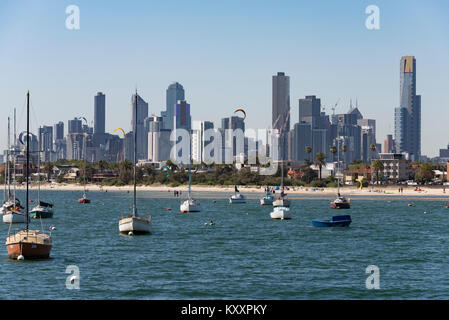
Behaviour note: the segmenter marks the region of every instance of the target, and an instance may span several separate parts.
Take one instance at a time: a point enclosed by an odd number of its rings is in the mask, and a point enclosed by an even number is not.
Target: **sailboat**
[[[232,195],[229,199],[229,200],[231,204],[246,203],[246,199],[245,196],[240,193],[236,185],[235,186],[235,190],[234,195]]]
[[[0,214],[2,215],[8,211],[10,207],[14,206],[14,204],[11,192],[10,183],[11,180],[10,175],[9,158],[10,160],[10,119],[8,116],[8,137],[6,155],[6,161],[4,178],[4,201],[0,209]]]
[[[78,203],[88,204],[92,201],[91,200],[87,198],[86,191],[86,133],[84,136],[83,142],[83,146],[84,164],[84,174],[83,172],[84,187],[83,196],[78,201]]]
[[[290,201],[285,197],[287,196],[284,192],[284,181],[283,158],[284,140],[282,134],[283,128],[280,132],[281,144],[281,194],[277,199],[273,201],[273,210],[270,214],[271,219],[278,219],[282,220],[291,219],[289,212]]]
[[[284,193],[284,179],[283,152],[281,156],[282,157],[281,166],[281,185],[280,192],[281,190],[280,196],[276,197],[278,198],[273,201],[273,207],[290,207],[290,201],[291,200],[287,199],[287,195],[288,194]],[[283,140],[281,135],[282,144],[283,146]]]
[[[27,222],[27,215],[21,210],[25,208],[22,207],[20,201],[16,196],[16,158],[15,151],[16,153],[15,146],[12,152],[13,166],[13,172],[14,182],[13,180],[14,187],[13,194],[9,201],[4,204],[3,216],[2,217],[3,223],[23,223]]]
[[[51,233],[47,234],[40,230],[30,230],[29,227],[29,170],[29,132],[29,91],[27,94],[27,132],[26,155],[26,228],[16,233],[11,235],[11,224],[10,226],[6,240],[6,247],[10,258],[19,260],[26,259],[38,259],[49,258],[52,246],[52,242]]]
[[[340,162],[339,158],[340,152],[339,154],[340,144],[340,140],[338,139],[338,157],[337,161],[338,165],[337,175],[336,173],[338,186],[337,193],[337,198],[333,201],[331,202],[330,207],[333,209],[350,209],[350,199],[348,199],[340,194],[340,178],[341,174],[340,169]]]
[[[181,203],[180,207],[180,211],[183,213],[192,212],[197,212],[201,211],[199,201],[196,200],[191,197],[191,140],[189,137],[189,144],[190,142],[189,149],[189,184],[188,195],[188,199]]]
[[[138,97],[136,89],[134,110],[135,112],[133,127],[134,146],[133,151],[134,156],[133,157],[133,169],[134,173],[133,178],[134,182],[133,195],[133,203],[132,214],[127,217],[122,217],[119,221],[119,231],[122,233],[126,233],[130,235],[142,233],[150,233],[151,227],[151,216],[145,217],[147,218],[138,216],[137,208],[136,203],[136,164],[137,160],[136,157],[137,135],[137,101]]]
[[[274,196],[273,196],[271,191],[269,187],[267,186],[265,189],[265,196],[261,199],[260,200],[260,204],[263,205],[272,205],[274,200]]]
[[[38,154],[38,204],[31,210],[30,215],[31,218],[52,218],[54,213],[53,208],[53,204],[41,201],[40,196],[40,151]]]

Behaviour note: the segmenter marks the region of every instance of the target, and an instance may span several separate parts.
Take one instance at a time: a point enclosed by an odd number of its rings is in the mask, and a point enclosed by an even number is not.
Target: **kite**
[[[246,119],[246,112],[242,109],[238,108],[240,109],[236,109],[234,112],[234,113],[238,112],[242,112],[244,115],[244,119]]]

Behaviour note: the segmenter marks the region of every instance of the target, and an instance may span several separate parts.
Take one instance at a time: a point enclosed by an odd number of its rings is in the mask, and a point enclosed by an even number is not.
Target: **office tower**
[[[278,129],[284,140],[279,143],[280,150],[284,150],[280,154],[283,159],[287,159],[288,155],[288,149],[287,151],[288,142],[288,138],[287,134],[290,130],[290,81],[289,76],[285,76],[285,73],[281,72],[278,72],[277,75],[272,76],[272,129]]]
[[[389,135],[387,135],[385,140],[384,141],[383,149],[383,153],[394,153],[394,142],[393,137],[390,133]]]
[[[133,94],[131,100],[132,117],[131,118],[131,131],[133,130],[135,117],[137,122],[137,139],[136,152],[137,160],[142,159],[147,159],[148,145],[148,136],[146,132],[145,133],[144,121],[148,116],[148,103],[143,100],[138,94],[137,97],[137,116],[135,113],[135,94]]]
[[[83,144],[84,134],[82,133],[69,133],[66,138],[66,145],[67,151],[66,149],[67,154],[66,158],[69,160],[82,160],[83,158]]]
[[[61,121],[54,125],[54,141],[60,140],[64,139],[64,123]]]
[[[170,150],[171,146],[170,141],[170,135],[171,131],[167,129],[163,129],[163,117],[153,116],[151,121],[147,121],[148,131],[148,159],[153,162],[166,161],[170,159]]]
[[[206,162],[205,159],[214,159],[215,154],[214,153],[214,149],[212,149],[211,154],[206,156],[205,149],[209,144],[213,142],[213,134],[208,137],[206,135],[207,130],[213,130],[214,126],[213,122],[209,121],[194,121],[192,124],[192,159],[197,162]]]
[[[94,98],[94,133],[97,134],[104,134],[105,132],[105,96],[102,92],[98,92],[96,96]]]
[[[72,119],[74,120],[68,120],[68,134],[77,133],[82,133],[83,131],[82,122],[80,119],[76,118]]]
[[[175,115],[175,110],[177,102],[181,100],[181,101],[185,100],[185,93],[182,85],[178,82],[174,82],[167,88],[166,93],[166,111],[161,112],[163,119],[163,128],[160,129],[166,129],[173,130],[174,126],[173,125],[173,119]]]
[[[299,99],[299,123],[304,122],[311,124],[312,128],[317,128],[321,127],[320,119],[321,113],[321,100],[315,96],[307,96],[303,99]]]
[[[190,131],[191,129],[190,105],[184,100],[179,100],[176,104],[175,115],[174,113],[173,124],[173,129],[184,129]]]
[[[232,162],[237,155],[244,153],[245,147],[244,135],[245,131],[245,126],[244,119],[240,117],[236,116],[230,116],[232,117],[222,118],[221,122],[221,126],[220,130],[222,138],[222,159],[228,163]]]
[[[374,135],[372,127],[367,126],[363,126],[362,128],[361,126],[361,155],[362,159],[361,160],[365,163],[371,162],[376,156],[378,152],[377,150],[372,151],[371,149],[371,145],[377,146],[376,145]]]
[[[306,152],[306,147],[312,147],[312,131],[311,124],[305,122],[301,122],[294,125],[294,132],[295,154],[295,159],[293,160],[302,161],[309,160],[313,162],[314,152],[313,148],[310,154]]]
[[[409,159],[413,161],[419,160],[421,153],[421,96],[416,94],[416,59],[412,56],[404,56],[401,58],[400,69],[400,106],[395,109],[395,136],[396,152],[408,154]]]
[[[39,149],[41,152],[39,153],[41,161],[44,162],[52,161],[51,156],[53,149],[53,127],[51,126],[41,126],[39,129],[39,139],[38,137],[39,145]]]

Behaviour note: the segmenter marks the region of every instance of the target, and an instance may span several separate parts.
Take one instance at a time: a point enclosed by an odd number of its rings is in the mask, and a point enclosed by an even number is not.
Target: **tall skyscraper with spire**
[[[137,127],[137,140],[136,151],[137,159],[147,159],[148,153],[148,138],[147,133],[144,126],[144,121],[148,116],[148,103],[143,100],[138,94],[137,97],[137,113],[136,115],[134,106],[135,102],[135,94],[133,94],[131,100],[132,117],[131,118],[131,132],[133,127],[135,117],[137,117],[136,121]]]
[[[408,154],[410,160],[415,161],[419,160],[421,155],[421,96],[416,94],[416,60],[414,56],[404,56],[401,58],[400,69],[400,106],[395,109],[395,136],[396,152]]]
[[[167,88],[166,93],[166,111],[161,111],[161,115],[163,118],[163,128],[165,129],[174,130],[174,120],[176,105],[179,100],[185,100],[185,92],[183,87],[179,82],[174,82]]]

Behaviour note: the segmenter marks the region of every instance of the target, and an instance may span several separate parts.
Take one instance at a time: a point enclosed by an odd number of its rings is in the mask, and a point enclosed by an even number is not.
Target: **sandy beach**
[[[350,196],[359,195],[363,196],[378,195],[386,196],[390,195],[397,196],[401,195],[408,196],[436,196],[449,197],[449,186],[420,186],[420,191],[416,191],[416,186],[403,186],[403,192],[400,194],[398,186],[371,186],[361,189],[351,186],[340,187],[340,192],[346,196]],[[289,187],[285,190],[289,194],[318,194],[327,195],[336,194],[337,188],[290,187]],[[79,184],[66,184],[46,183],[41,185],[41,190],[72,191],[83,190],[83,185]],[[138,186],[137,191],[163,191],[168,192],[176,190],[184,192],[188,190],[188,185],[173,187],[162,185],[152,185],[150,186]],[[234,190],[234,186],[202,186],[192,185],[192,192],[219,192],[232,193]],[[134,189],[132,185],[124,186],[103,186],[92,184],[88,184],[87,191],[126,191]],[[250,186],[239,186],[239,191],[247,193],[264,193],[264,187]],[[36,189],[37,185],[29,185],[31,190]],[[24,189],[26,185],[19,185],[17,189]]]

